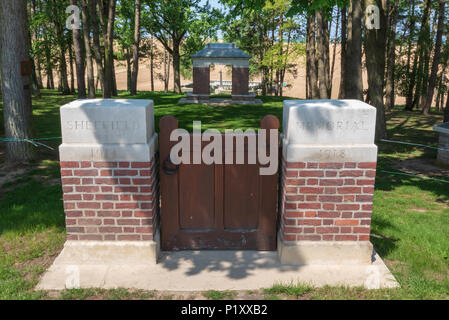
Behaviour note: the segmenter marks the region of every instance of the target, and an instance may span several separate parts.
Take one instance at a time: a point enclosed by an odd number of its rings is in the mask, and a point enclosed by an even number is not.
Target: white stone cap
[[[99,161],[103,162],[122,161],[148,162],[152,161],[158,149],[158,135],[155,133],[149,143],[145,144],[80,144],[64,143],[59,146],[60,161]]]
[[[61,117],[62,142],[66,144],[79,143],[95,144],[96,143],[103,144],[107,143],[116,144],[134,144],[136,143],[147,144],[150,140],[154,133],[154,109],[152,100],[126,99],[79,99],[61,107],[60,111]]]
[[[433,127],[433,130],[440,133],[449,134],[449,122],[446,122],[444,123]]]
[[[283,107],[283,128],[284,138],[291,144],[314,145],[332,145],[373,144],[375,135],[376,112],[376,108],[358,100],[285,100]]]

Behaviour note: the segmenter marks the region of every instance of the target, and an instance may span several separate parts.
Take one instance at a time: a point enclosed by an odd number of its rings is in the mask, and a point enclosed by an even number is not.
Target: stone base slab
[[[197,101],[186,99],[188,98],[182,98],[177,102],[180,104],[186,104],[184,103],[190,104],[194,103],[195,104],[204,104],[212,106],[219,106],[238,105],[255,104],[262,105],[263,101],[259,99],[247,100],[235,100],[227,98],[213,98],[206,100],[197,100]]]
[[[210,99],[210,95],[208,94],[196,94],[189,92],[187,94],[186,100],[192,103],[198,103],[201,101],[207,101]]]
[[[328,241],[303,241],[290,244],[284,242],[278,238],[278,253],[281,263],[289,265],[344,265],[371,264],[373,256],[373,245],[369,242]]]
[[[191,251],[161,252],[161,258],[158,264],[76,264],[70,266],[54,263],[41,280],[36,289],[41,290],[62,290],[66,288],[99,288],[108,289],[121,288],[166,291],[244,290],[256,290],[264,288],[269,288],[275,284],[289,284],[293,283],[310,284],[317,287],[326,286],[344,286],[357,287],[362,286],[369,289],[398,287],[399,285],[379,256],[375,253],[373,263],[367,264],[343,265],[312,265],[298,266],[281,264],[276,252],[244,251],[227,250],[223,251]],[[74,281],[69,276],[74,274],[74,269],[78,281]]]
[[[107,264],[119,265],[124,264],[156,264],[160,250],[159,238],[156,236],[157,241],[66,241],[63,249],[54,262],[54,265],[84,265]]]
[[[255,100],[256,95],[253,93],[249,93],[251,94],[244,95],[232,94],[232,100],[237,101],[251,101]]]

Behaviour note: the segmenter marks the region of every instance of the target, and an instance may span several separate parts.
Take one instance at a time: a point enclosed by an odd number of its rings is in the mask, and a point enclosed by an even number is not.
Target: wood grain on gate
[[[259,174],[260,164],[235,164],[235,150],[234,153],[234,164],[181,164],[177,167],[170,162],[170,150],[177,141],[170,141],[170,133],[178,127],[178,121],[172,116],[164,116],[160,121],[160,161],[161,193],[161,244],[163,250],[218,249],[276,250],[277,191],[278,173],[268,176]],[[279,129],[279,122],[276,117],[269,115],[261,120],[261,129]],[[222,134],[223,158],[224,163],[225,138]],[[246,143],[245,158],[247,160],[248,148]],[[203,146],[210,142],[201,142]]]

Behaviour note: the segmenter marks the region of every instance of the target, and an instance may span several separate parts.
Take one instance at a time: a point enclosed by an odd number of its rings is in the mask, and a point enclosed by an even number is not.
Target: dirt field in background
[[[306,69],[305,56],[301,56],[296,65],[290,72],[287,72],[285,81],[287,85],[284,89],[283,95],[286,96],[306,99],[306,86],[305,79]],[[150,73],[150,62],[148,58],[144,58],[139,60],[138,91],[151,91]],[[336,51],[331,99],[337,99],[339,90],[341,66],[340,51],[340,46],[337,44]],[[127,90],[127,76],[126,61],[121,61],[116,63],[116,77],[118,90]],[[160,79],[163,75],[163,64],[160,58],[155,61],[154,75],[155,91],[164,91],[164,83]],[[220,79],[220,71],[223,71],[223,80],[232,80],[232,75],[229,67],[216,65],[211,70],[211,81]],[[173,90],[173,70],[170,66],[170,73],[169,90]],[[367,78],[366,69],[363,69],[363,88],[367,89]],[[191,79],[186,79],[181,76],[181,86],[193,83]],[[396,103],[401,104],[405,103],[405,97],[396,97]],[[330,47],[330,63],[332,68],[333,44]],[[249,81],[261,81],[260,76],[253,76]],[[158,44],[158,50],[163,53],[162,45]],[[58,83],[57,74],[55,74],[55,86]],[[43,80],[44,86],[46,82],[45,76]],[[96,65],[93,69],[96,70]]]
[[[305,77],[306,75],[306,67],[305,56],[303,56],[297,62],[294,72],[287,72],[285,81],[287,86],[284,90],[284,95],[287,96],[301,98],[307,98],[305,93],[306,87]],[[151,89],[150,80],[150,64],[148,59],[141,59],[139,65],[138,90],[146,91]],[[332,97],[336,99],[338,97],[338,93],[340,81],[340,74],[341,70],[340,65],[340,49],[337,45],[336,53],[336,57],[333,82]],[[211,81],[218,80],[220,79],[220,71],[223,71],[223,80],[232,80],[232,75],[230,69],[225,66],[218,65],[211,69]],[[126,90],[127,84],[126,65],[116,68],[117,85],[119,90]],[[164,83],[155,77],[155,90],[160,91],[164,89]],[[155,68],[155,75],[158,74],[163,75],[163,66],[162,64],[157,68]],[[170,90],[173,90],[173,70],[171,67],[170,74]],[[187,79],[181,78],[181,84],[184,85],[191,83],[193,79]],[[250,81],[259,81],[261,80],[260,76],[251,77]],[[367,88],[366,76],[366,72],[364,72],[364,88]],[[333,54],[333,46],[330,49],[330,58]]]

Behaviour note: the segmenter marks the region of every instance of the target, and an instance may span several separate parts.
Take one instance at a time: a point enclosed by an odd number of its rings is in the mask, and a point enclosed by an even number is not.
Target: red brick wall
[[[337,163],[315,162],[282,162],[281,200],[280,210],[281,214],[280,235],[284,242],[292,242],[304,240],[319,241],[369,241],[371,219],[376,167],[376,162],[341,162]]]
[[[158,172],[155,160],[151,162],[120,162],[64,161],[60,163],[66,221],[67,240],[152,240],[158,224],[159,205],[158,200]]]

